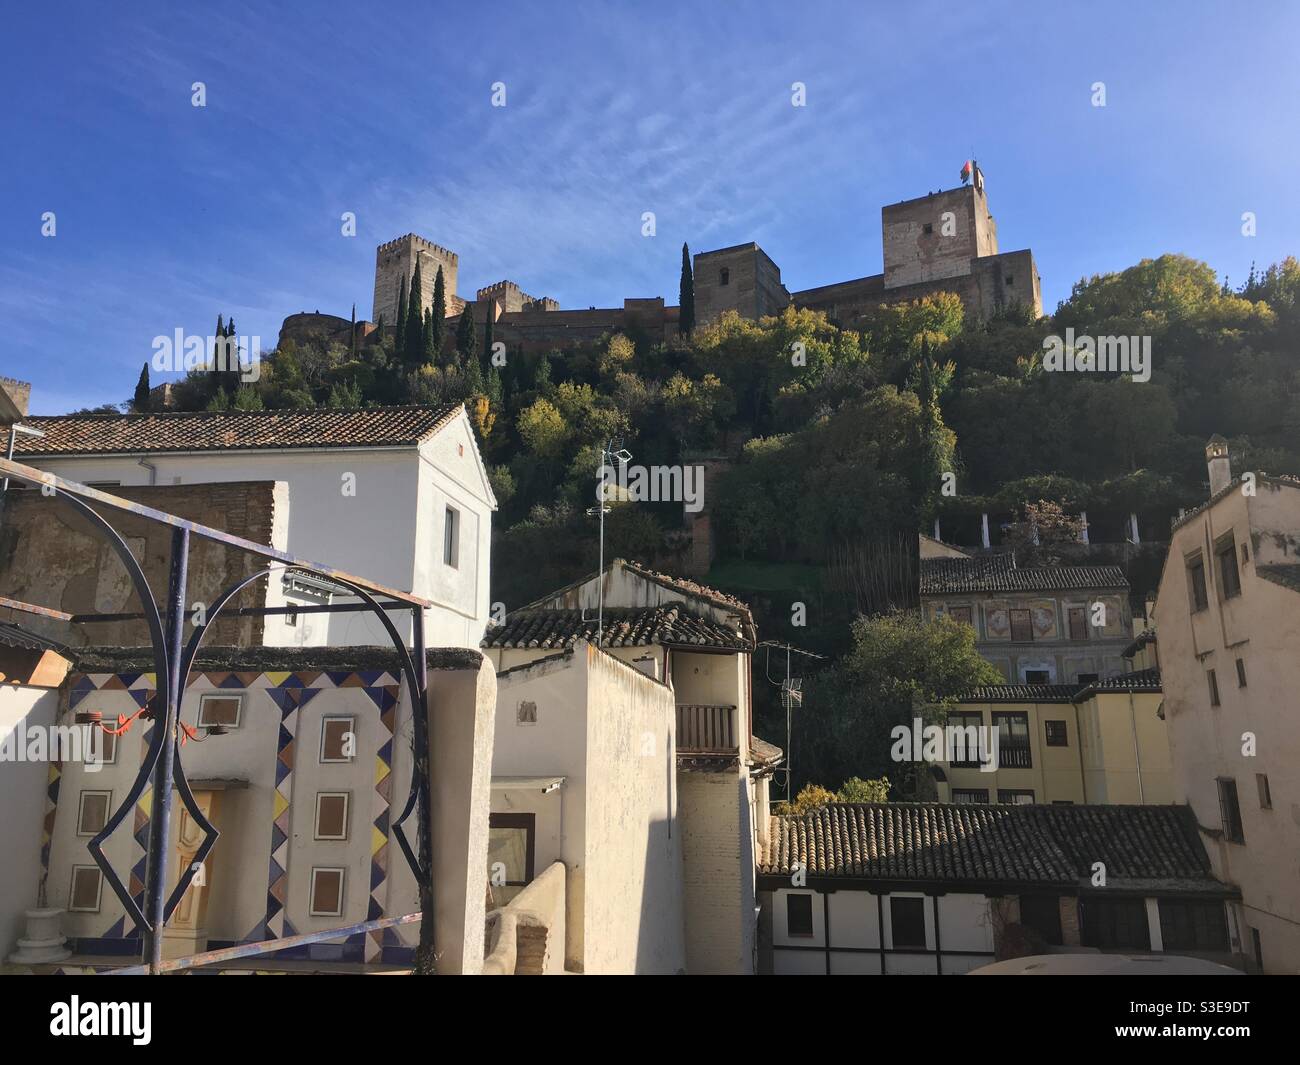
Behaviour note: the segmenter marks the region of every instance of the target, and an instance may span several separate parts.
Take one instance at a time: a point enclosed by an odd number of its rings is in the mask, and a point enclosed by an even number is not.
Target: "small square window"
[[[535,701],[519,701],[517,708],[517,724],[522,725],[535,725],[537,722],[537,706]]]
[[[1068,747],[1068,735],[1065,720],[1046,720],[1044,723],[1045,729],[1046,745],[1050,747]]]
[[[1025,684],[1043,685],[1050,684],[1050,672],[1045,670],[1027,670],[1025,673]]]
[[[454,507],[447,506],[445,511],[444,532],[444,564],[454,568],[458,568],[459,536],[460,514]]]
[[[1214,669],[1210,669],[1206,673],[1211,707],[1218,707],[1221,705],[1220,696],[1216,673]]]
[[[1242,658],[1236,658],[1235,662],[1238,685],[1239,689],[1247,687],[1247,682],[1244,662]]]
[[[343,887],[345,870],[340,867],[312,867],[311,874],[310,916],[341,916],[343,911]]]
[[[102,889],[102,874],[98,866],[73,865],[69,902],[69,912],[100,912]]]
[[[79,801],[77,835],[82,836],[93,836],[102,830],[107,821],[111,807],[111,791],[80,791]]]
[[[205,694],[200,697],[198,717],[198,725],[202,727],[221,726],[227,728],[237,728],[240,722],[242,703],[242,695]]]
[[[1035,802],[1035,794],[1033,790],[1023,789],[998,789],[998,804],[1029,805]]]
[[[1260,808],[1263,809],[1272,809],[1271,792],[1267,774],[1258,773],[1256,777]]]
[[[907,897],[890,895],[889,902],[893,949],[913,948],[926,949],[927,945],[924,915],[925,898]]]
[[[331,716],[322,719],[320,763],[345,763],[353,761],[356,755],[355,717],[350,716]]]
[[[923,223],[923,235],[931,235],[933,232],[933,223]]]
[[[788,894],[786,898],[787,916],[787,936],[813,937],[812,894]]]
[[[1247,543],[1243,543],[1241,546],[1241,562],[1244,564],[1249,562],[1249,551]]]
[[[1014,275],[1006,275],[1005,280],[1006,286],[1010,287],[1014,286]]]
[[[315,840],[347,840],[348,834],[349,792],[321,792],[317,794],[315,821]]]
[[[719,286],[727,286],[729,283],[729,268],[721,268],[719,275]]]
[[[951,798],[952,803],[973,804],[989,804],[989,789],[952,789]]]

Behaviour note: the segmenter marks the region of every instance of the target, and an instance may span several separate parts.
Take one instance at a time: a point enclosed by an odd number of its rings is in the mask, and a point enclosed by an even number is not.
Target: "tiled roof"
[[[1146,669],[1111,675],[1087,686],[1078,694],[1082,695],[1089,691],[1139,691],[1160,692],[1162,688],[1160,668],[1152,667]]]
[[[0,646],[26,650],[45,651],[50,650],[66,655],[70,651],[67,646],[24,629],[17,625],[6,622],[0,622]]]
[[[1080,702],[1095,692],[1151,692],[1158,693],[1162,691],[1160,669],[1152,668],[1111,675],[1098,681],[1085,684],[1009,684],[982,686],[971,689],[958,698],[958,702],[964,704],[1061,703]]]
[[[1146,888],[1227,895],[1232,892],[1214,879],[1190,809],[1181,806],[940,804],[936,803],[886,803],[878,804],[833,804],[806,815],[771,817],[770,841],[760,858],[760,874],[787,876],[798,861],[811,877],[861,878],[867,880],[1088,888],[1095,863],[1103,862],[1109,888]]]
[[[621,608],[607,607],[604,611],[604,647],[628,647],[660,644],[705,646],[742,650],[750,646],[741,631],[700,617],[673,603],[654,607]],[[594,642],[597,630],[596,611],[526,608],[508,614],[503,625],[488,630],[482,642],[484,648],[559,650],[571,648],[579,637]]]
[[[1300,563],[1262,564],[1256,567],[1256,573],[1259,577],[1294,591],[1300,592]]]
[[[461,405],[385,407],[356,409],[331,408],[300,410],[164,413],[137,415],[75,415],[31,417],[24,423],[44,432],[44,437],[19,436],[16,446],[16,458],[62,455],[335,447],[387,447],[415,445],[444,427],[463,409]]]
[[[772,765],[779,761],[785,756],[782,749],[756,736],[751,736],[749,748],[752,761],[767,765]]]
[[[1029,684],[1005,684],[975,687],[958,698],[961,703],[1024,703],[1071,702],[1079,687],[1077,685]]]
[[[1070,566],[1016,567],[1010,554],[967,558],[933,558],[920,560],[920,595],[962,593],[1116,589],[1127,589],[1130,585],[1119,566]]]
[[[634,562],[617,559],[614,564],[620,564],[629,571],[655,583],[725,606],[731,607],[749,616],[750,610],[748,604],[732,596],[689,579],[660,573]]]

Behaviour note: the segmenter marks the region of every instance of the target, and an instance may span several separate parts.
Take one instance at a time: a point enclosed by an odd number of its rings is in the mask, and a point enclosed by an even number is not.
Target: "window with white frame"
[[[324,764],[335,763],[350,763],[356,758],[355,716],[327,716],[322,719],[321,742],[319,761]]]
[[[341,841],[348,839],[348,819],[350,794],[346,792],[318,792],[316,799],[315,826],[315,840]]]
[[[202,727],[220,726],[226,728],[236,728],[240,724],[243,696],[220,693],[209,693],[201,696],[198,715],[198,725]]]
[[[111,807],[111,791],[100,791],[82,790],[79,795],[77,829],[77,836],[94,836],[103,828],[107,821]]]
[[[343,911],[345,870],[341,867],[313,867],[311,871],[309,910],[311,916],[341,916]]]
[[[444,532],[444,564],[454,568],[458,567],[459,554],[460,514],[456,508],[449,505],[445,507]]]
[[[99,912],[102,898],[102,874],[99,868],[93,865],[73,865],[68,908],[70,912]]]

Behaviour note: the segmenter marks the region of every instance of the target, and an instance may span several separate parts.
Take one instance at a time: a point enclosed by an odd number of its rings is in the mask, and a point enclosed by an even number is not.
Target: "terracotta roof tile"
[[[811,876],[910,882],[976,882],[1076,888],[1089,886],[1095,862],[1105,863],[1109,886],[1226,894],[1231,891],[1214,879],[1190,809],[1182,806],[941,804],[937,803],[887,803],[883,804],[833,804],[801,816],[772,816],[769,843],[760,857],[759,873],[780,876],[788,874],[797,860]]]
[[[640,608],[606,608],[604,612],[604,647],[626,647],[660,645],[692,645],[743,650],[750,646],[741,631],[700,617],[675,604]],[[593,611],[571,610],[528,608],[508,614],[503,625],[488,630],[480,646],[487,648],[567,650],[580,638],[595,641],[598,619]]]
[[[1300,592],[1300,563],[1283,563],[1279,564],[1265,564],[1256,566],[1256,573],[1259,577],[1294,591]]]
[[[25,423],[44,432],[44,437],[20,436],[16,443],[16,458],[84,454],[196,451],[224,451],[289,448],[413,446],[442,429],[463,409],[461,405],[415,406],[351,409],[335,408],[300,410],[163,413],[139,415],[74,415],[31,417]]]
[[[1127,589],[1130,584],[1119,566],[1067,566],[1017,567],[1009,554],[968,558],[933,558],[920,560],[920,594],[924,596],[955,593],[1041,591],[1099,589]]]

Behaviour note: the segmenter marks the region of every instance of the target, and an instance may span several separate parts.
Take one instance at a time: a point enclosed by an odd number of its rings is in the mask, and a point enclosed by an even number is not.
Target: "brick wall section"
[[[548,948],[549,930],[545,926],[520,923],[516,929],[516,975],[544,975]]]
[[[1063,946],[1081,946],[1081,933],[1078,898],[1071,896],[1062,896],[1059,901]]]
[[[11,490],[5,496],[0,524],[0,595],[74,613],[122,613],[139,611],[140,605],[126,572],[108,542],[65,504],[32,490]],[[249,481],[186,485],[113,487],[105,491],[187,519],[221,529],[261,544],[271,544],[275,507],[275,481]],[[229,585],[261,568],[263,560],[198,537],[191,538],[186,604],[210,603]],[[157,602],[166,602],[172,527],[104,508],[100,511],[125,540],[142,567]],[[143,621],[70,625],[25,614],[12,616],[25,627],[72,645],[140,646],[151,642]],[[211,644],[261,644],[263,631],[262,617],[221,617],[206,641]],[[234,603],[239,606],[265,606],[266,581],[260,581],[241,593]]]
[[[744,973],[751,972],[753,944],[753,858],[743,838],[738,795],[741,783],[735,771],[717,773],[678,772],[678,807],[682,836],[687,972],[691,974]]]

